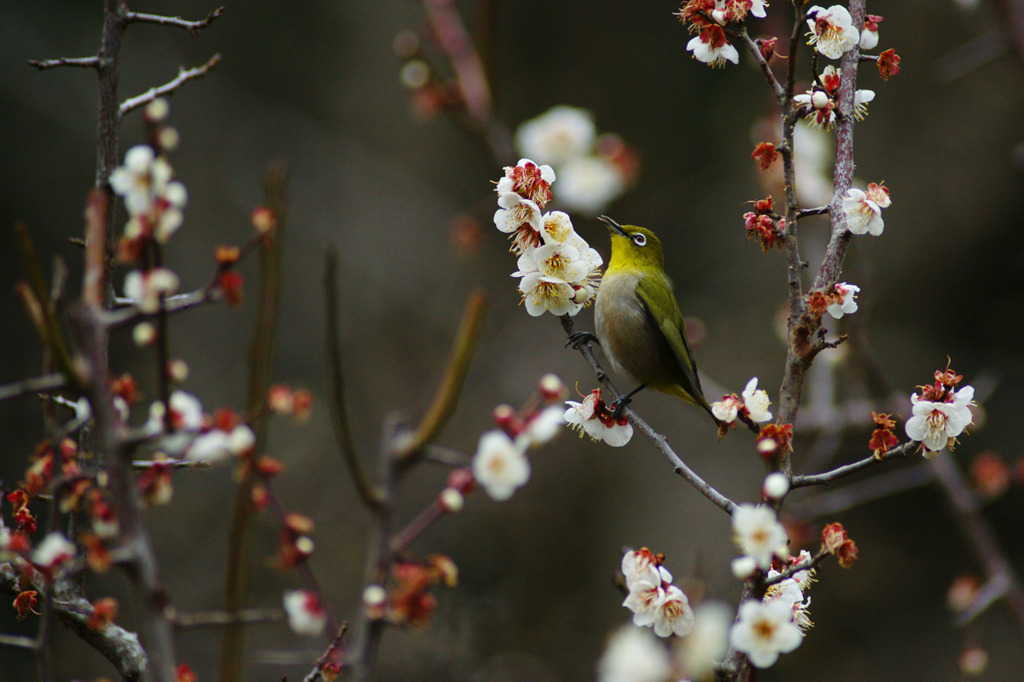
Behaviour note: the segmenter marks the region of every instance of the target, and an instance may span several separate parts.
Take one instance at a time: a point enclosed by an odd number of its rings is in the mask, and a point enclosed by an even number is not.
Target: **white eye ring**
[[[632,239],[637,246],[642,247],[646,245],[647,239],[645,235],[641,233],[636,233],[638,234],[633,235]]]

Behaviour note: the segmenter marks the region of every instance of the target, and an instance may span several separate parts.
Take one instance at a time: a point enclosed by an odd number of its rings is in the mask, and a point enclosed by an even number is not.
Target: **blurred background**
[[[151,25],[130,26],[123,52],[121,98],[136,95],[221,52],[221,66],[171,97],[171,121],[182,137],[171,163],[190,192],[185,225],[169,244],[167,258],[187,290],[204,285],[212,275],[214,246],[245,241],[267,163],[284,159],[291,171],[284,300],[274,378],[312,391],[316,400],[310,423],[272,422],[268,451],[288,466],[276,487],[285,505],[316,520],[314,566],[336,618],[354,620],[358,612],[367,522],[331,437],[324,356],[323,260],[330,244],[339,250],[342,332],[351,416],[361,453],[373,458],[388,414],[419,418],[437,385],[467,296],[477,286],[489,292],[487,319],[461,402],[439,443],[471,455],[497,403],[521,403],[549,371],[586,394],[596,383],[553,317],[529,318],[519,302],[506,238],[492,228],[493,183],[517,156],[498,159],[444,113],[431,114],[398,78],[405,61],[392,48],[397,34],[413,30],[432,54],[419,2],[314,2],[235,3],[200,37]],[[909,394],[948,362],[984,397],[984,419],[955,453],[966,470],[977,455],[990,451],[1014,468],[1022,456],[1019,437],[1024,273],[1019,200],[1024,189],[1024,75],[1020,58],[1003,40],[1014,31],[1001,2],[877,1],[867,11],[885,16],[878,50],[894,47],[902,58],[901,73],[884,84],[871,64],[862,67],[860,85],[878,93],[856,135],[858,179],[886,183],[893,193],[882,238],[855,238],[843,278],[861,286],[860,313],[829,326],[856,339],[835,361],[821,361],[806,419],[831,404],[843,406],[858,426],[797,433],[796,470],[809,473],[867,456],[871,409],[910,416]],[[742,214],[767,191],[751,158],[757,121],[774,111],[762,77],[749,60],[715,71],[691,59],[673,2],[555,3],[458,3],[490,67],[497,118],[512,128],[560,103],[589,109],[600,132],[616,132],[641,159],[636,183],[606,211],[620,222],[649,226],[661,236],[682,310],[704,323],[696,351],[709,397],[740,390],[753,375],[775,396],[785,359],[776,324],[786,294],[784,256],[745,242]],[[608,634],[630,619],[612,582],[624,545],[663,551],[678,582],[735,605],[741,586],[730,574],[729,519],[676,477],[656,449],[639,436],[619,450],[566,434],[534,455],[532,481],[505,504],[474,494],[463,512],[430,529],[412,548],[417,555],[447,554],[460,566],[460,586],[438,591],[439,610],[429,627],[385,634],[379,679],[590,680]],[[861,558],[849,572],[826,561],[811,592],[814,626],[801,646],[758,679],[957,679],[961,650],[980,645],[990,660],[978,679],[1004,680],[1024,677],[1023,633],[1001,603],[960,629],[945,602],[953,578],[981,569],[938,486],[926,485],[811,521],[805,546],[814,552],[822,522],[841,521],[859,545]],[[0,5],[0,135],[4,180],[0,185],[1,383],[31,376],[41,364],[40,346],[11,288],[24,275],[8,227],[21,220],[31,228],[41,254],[64,257],[72,273],[67,297],[78,296],[82,205],[95,173],[96,79],[93,71],[67,68],[38,73],[26,60],[95,54],[102,24],[99,2],[41,0]],[[179,612],[219,609],[233,486],[229,467],[176,474],[174,502],[146,513],[169,591]],[[171,350],[192,368],[186,385],[207,407],[243,406],[255,292],[255,262],[246,262],[247,298],[239,309],[210,305],[175,318]],[[649,391],[633,404],[710,483],[735,500],[757,500],[764,470],[744,432],[720,441],[704,414]],[[296,637],[279,623],[252,626],[247,633],[246,680],[300,679],[327,642]],[[0,405],[0,481],[14,486],[43,433],[39,404],[23,398]],[[249,605],[274,607],[299,581],[270,567],[279,528],[262,515],[250,543]],[[1023,561],[1024,486],[1013,478],[982,510],[1016,567]],[[58,625],[58,679],[113,677],[109,664]],[[200,630],[181,634],[177,654],[205,680],[216,678],[220,633]],[[428,466],[402,486],[399,519],[410,518],[437,495],[446,472]],[[148,398],[154,396],[153,356],[132,346],[127,330],[114,339],[113,368],[136,373]],[[125,627],[132,627],[132,605],[114,571],[88,581],[89,596],[117,595]],[[151,1],[132,9],[200,19],[217,3]],[[0,680],[36,679],[31,655],[1,649]],[[787,35],[789,11],[781,0],[752,29],[755,35]],[[827,226],[802,221],[803,255],[816,266]],[[589,216],[573,214],[577,231],[607,256],[605,229]],[[0,631],[31,635],[35,624],[0,609]],[[121,123],[122,151],[144,139],[138,114]],[[870,470],[878,491],[914,461]],[[794,510],[822,508],[806,489],[790,497]],[[576,317],[579,328],[593,329],[589,308]]]

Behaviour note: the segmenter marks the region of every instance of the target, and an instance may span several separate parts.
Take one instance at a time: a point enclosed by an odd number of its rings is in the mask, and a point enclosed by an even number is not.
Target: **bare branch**
[[[180,67],[178,76],[162,86],[152,88],[143,94],[126,100],[120,104],[117,116],[120,119],[128,113],[145,105],[162,96],[170,95],[190,81],[202,77],[216,66],[222,59],[220,53],[214,55],[203,65],[187,70]]]
[[[65,66],[85,68],[99,68],[100,64],[100,59],[96,56],[92,56],[81,58],[61,58],[45,60],[29,60],[28,64],[36,68],[41,71],[57,67]]]
[[[831,471],[820,474],[793,476],[790,489],[814,485],[826,485],[835,480],[887,460],[908,457],[919,449],[920,443],[911,441],[890,450],[882,455],[877,457],[873,455],[859,461],[839,467]]]
[[[181,28],[189,31],[193,38],[199,37],[200,32],[222,15],[225,10],[225,5],[214,10],[204,19],[197,21],[188,21],[181,18],[133,12],[127,12],[124,19],[130,23],[150,23]]]
[[[434,439],[446,423],[454,409],[473,355],[473,351],[480,331],[486,299],[482,291],[474,291],[468,299],[448,362],[443,380],[424,417],[409,440],[396,455],[396,460],[407,467],[414,459],[421,455],[423,448]]]
[[[0,385],[0,401],[9,399],[32,393],[45,392],[61,388],[67,385],[67,379],[63,374],[55,373],[37,377],[35,377],[7,384]]]
[[[232,614],[224,611],[216,611],[185,614],[178,614],[173,620],[173,624],[176,629],[194,629],[212,627],[220,627],[234,623],[256,624],[261,623],[280,622],[285,619],[285,614],[281,608],[252,608],[238,611]]]

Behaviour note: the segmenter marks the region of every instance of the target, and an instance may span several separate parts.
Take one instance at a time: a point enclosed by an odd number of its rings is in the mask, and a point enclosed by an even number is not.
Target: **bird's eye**
[[[632,240],[637,246],[642,247],[646,245],[647,239],[646,235],[640,233],[636,233],[638,234],[633,235]]]

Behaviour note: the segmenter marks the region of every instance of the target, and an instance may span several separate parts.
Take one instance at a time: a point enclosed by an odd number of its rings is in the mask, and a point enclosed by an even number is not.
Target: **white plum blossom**
[[[567,214],[560,212],[541,213],[544,204],[550,197],[549,187],[555,176],[549,166],[538,166],[528,159],[522,159],[517,167],[506,167],[504,176],[497,183],[499,209],[493,218],[499,231],[512,234],[513,251],[518,254],[517,269],[512,276],[521,278],[518,287],[527,311],[532,316],[539,316],[547,312],[557,315],[575,315],[593,300],[597,290],[603,261],[599,253],[576,233]]]
[[[855,188],[850,188],[843,199],[842,206],[847,222],[847,230],[856,235],[861,235],[869,233],[874,236],[880,236],[884,229],[884,222],[881,215],[882,209],[888,207],[891,203],[888,189],[881,184],[871,183],[866,191]]]
[[[541,211],[536,203],[513,192],[507,192],[499,195],[498,200],[499,207],[494,216],[494,222],[499,231],[506,233],[515,233],[523,224],[527,225],[536,232],[540,231]]]
[[[155,268],[145,272],[137,270],[133,270],[126,274],[124,282],[125,296],[133,301],[140,311],[147,314],[153,314],[159,311],[161,299],[177,291],[180,283],[177,274],[166,268]]]
[[[802,643],[803,635],[798,626],[792,621],[790,608],[784,601],[772,600],[765,602],[749,599],[740,604],[738,621],[733,625],[730,635],[730,643],[737,650],[746,654],[753,665],[759,668],[768,668],[776,662],[780,654],[793,651]]]
[[[39,567],[49,570],[54,569],[60,565],[74,558],[76,554],[76,547],[60,531],[53,531],[46,535],[33,551],[31,558],[32,563]]]
[[[639,550],[631,550],[624,553],[621,565],[621,569],[627,588],[632,586],[639,578],[648,579],[651,569],[657,572],[656,578],[664,582],[672,582],[672,576],[658,561],[654,554],[647,547]]]
[[[710,26],[705,28],[687,43],[686,49],[693,53],[694,58],[713,67],[724,66],[726,61],[737,64],[739,60],[738,50],[727,41],[723,29],[719,26]]]
[[[843,282],[839,282],[834,285],[833,296],[833,302],[828,305],[827,312],[836,319],[840,319],[845,315],[857,312],[859,307],[856,298],[860,291],[859,286]]]
[[[239,424],[229,432],[218,429],[212,429],[196,437],[186,452],[186,458],[192,460],[206,462],[211,464],[231,459],[249,452],[255,444],[255,435],[250,427],[245,424]]]
[[[811,31],[809,43],[814,45],[817,52],[830,59],[839,59],[842,55],[858,46],[860,39],[860,33],[854,25],[849,11],[841,5],[833,5],[827,9],[817,6],[810,7],[805,16],[807,23]]]
[[[763,0],[752,0],[751,7],[749,11],[753,16],[760,18],[766,18],[766,8],[769,4]]]
[[[285,593],[283,597],[283,606],[288,618],[289,627],[297,634],[307,636],[317,636],[321,634],[326,624],[326,613],[316,594],[307,590],[293,590]]]
[[[790,577],[770,585],[763,599],[766,602],[773,600],[781,601],[789,607],[793,622],[804,632],[813,625],[810,619],[808,611],[811,601],[810,597],[804,598],[804,593],[809,587],[812,580],[813,568],[795,573]],[[807,562],[811,557],[810,553],[805,550],[797,557],[790,557],[791,566]],[[769,580],[777,577],[781,573],[773,569],[768,571],[767,576]]]
[[[595,441],[603,441],[612,447],[620,447],[628,443],[633,434],[633,428],[626,417],[614,418],[600,398],[600,389],[596,389],[586,396],[582,402],[566,401],[568,408],[564,413],[565,422],[572,428],[579,431],[581,435],[585,434]]]
[[[596,134],[596,128],[591,113],[586,110],[559,104],[540,116],[520,124],[515,134],[515,144],[520,153],[542,163],[557,166],[575,157],[588,154],[592,148]]]
[[[597,682],[664,682],[669,679],[672,673],[672,664],[667,649],[647,630],[627,625],[616,631],[609,640],[608,644],[597,665]]]
[[[751,420],[758,423],[767,422],[772,418],[772,414],[767,410],[770,404],[770,400],[766,391],[757,388],[758,378],[754,377],[746,385],[741,395],[745,406],[749,413]]]
[[[953,394],[951,402],[936,402],[923,399],[915,393],[912,395],[913,415],[905,424],[906,433],[910,439],[923,443],[925,457],[933,456],[951,443],[955,444],[957,438],[974,419],[969,406],[973,406],[974,390],[973,386],[965,386]]]
[[[571,158],[558,168],[560,181],[558,199],[560,203],[569,209],[593,216],[600,214],[610,203],[622,195],[626,188],[626,179],[618,166],[604,157],[591,155]]]
[[[854,102],[854,118],[859,121],[864,119],[867,115],[867,104],[873,101],[876,93],[872,90],[865,89],[855,91]]]
[[[486,491],[491,498],[497,501],[503,501],[509,499],[515,491],[529,480],[531,468],[523,447],[517,444],[502,430],[491,430],[482,435],[472,462],[472,471],[477,481]]]
[[[668,637],[673,634],[682,637],[690,633],[694,626],[694,613],[685,594],[679,587],[671,584],[664,588],[664,594],[654,610],[652,626],[655,634],[661,637]]]
[[[784,555],[788,538],[782,525],[778,522],[775,512],[769,507],[743,504],[736,507],[732,515],[732,527],[734,540],[744,555],[752,557],[760,568],[765,569],[770,568],[773,558]]]
[[[711,404],[711,409],[713,416],[721,422],[728,424],[733,423],[736,419],[742,406],[742,400],[734,395],[727,395],[720,401],[716,401]]]
[[[148,213],[153,207],[157,197],[163,193],[172,176],[172,170],[165,158],[156,156],[152,147],[145,145],[137,145],[128,150],[125,155],[124,165],[114,169],[109,176],[109,183],[114,193],[122,197],[129,215],[136,216]]]
[[[629,593],[624,600],[622,605],[632,611],[634,624],[641,627],[650,626],[655,622],[655,612],[665,595],[662,578],[656,567],[651,567],[637,575],[629,586]]]
[[[841,319],[844,315],[855,313],[858,309],[858,304],[856,300],[856,296],[860,291],[860,287],[852,284],[841,282],[834,285],[834,302],[827,307],[827,312],[836,319]]]
[[[519,289],[523,296],[523,302],[528,313],[532,316],[537,317],[548,311],[557,316],[568,314],[575,315],[584,306],[575,302],[576,290],[569,284],[559,278],[546,276],[538,272],[534,272],[525,275],[520,282]]]
[[[868,14],[865,18],[863,31],[862,29],[859,46],[863,50],[873,50],[878,44],[879,40],[878,25],[883,19],[881,16]]]
[[[730,627],[733,621],[733,611],[723,603],[715,601],[706,601],[695,607],[694,626],[691,631],[681,642],[677,649],[677,658],[688,679],[695,680],[710,679],[717,663],[725,657],[728,648]]]
[[[565,424],[564,411],[559,405],[551,405],[532,417],[526,424],[523,430],[517,437],[516,442],[526,449],[544,444],[552,440],[561,431],[561,427]]]

